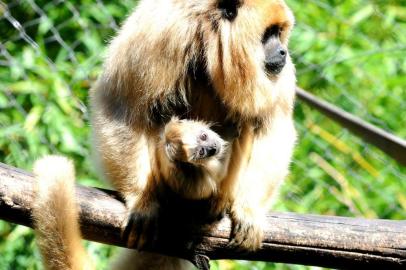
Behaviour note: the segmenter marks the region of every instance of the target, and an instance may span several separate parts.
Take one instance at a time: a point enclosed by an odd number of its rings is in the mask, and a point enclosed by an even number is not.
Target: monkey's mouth
[[[221,146],[217,144],[213,144],[209,146],[202,146],[197,148],[193,157],[194,160],[196,161],[201,160],[212,157],[220,153],[221,147]]]
[[[265,65],[267,71],[273,75],[278,75],[283,69],[286,63],[286,62],[285,58],[284,60],[272,62],[267,62]]]

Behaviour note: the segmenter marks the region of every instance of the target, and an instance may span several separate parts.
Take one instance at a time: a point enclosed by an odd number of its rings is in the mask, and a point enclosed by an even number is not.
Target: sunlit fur
[[[44,262],[45,269],[50,270],[88,270],[93,269],[92,262],[88,259],[81,242],[81,238],[78,221],[78,207],[74,195],[74,188],[75,178],[73,165],[70,161],[63,157],[55,156],[49,156],[41,159],[36,162],[33,170],[36,178],[35,199],[32,212],[39,249]]]
[[[102,74],[91,92],[92,119],[94,144],[103,174],[125,198],[128,209],[148,215],[154,212],[157,204],[153,195],[158,184],[166,179],[157,177],[163,170],[158,164],[162,159],[157,154],[165,127],[173,115],[190,122],[197,120],[215,124],[211,127],[228,145],[227,152],[228,156],[218,169],[218,179],[213,179],[214,187],[207,190],[207,183],[186,189],[176,187],[177,181],[166,181],[183,197],[198,199],[212,198],[215,213],[227,210],[232,218],[234,226],[233,243],[249,250],[254,250],[260,247],[263,236],[263,222],[265,213],[274,199],[279,186],[287,174],[295,136],[292,118],[295,82],[294,68],[288,54],[286,65],[278,75],[268,73],[264,66],[265,56],[262,39],[267,28],[276,24],[282,29],[280,40],[286,48],[294,20],[291,12],[282,0],[240,0],[237,17],[230,20],[224,18],[219,7],[219,0],[141,0],[135,11],[130,15],[109,47]],[[129,263],[125,264],[119,259],[113,269],[148,269],[148,257],[152,256],[157,263],[159,257],[135,252],[125,257]],[[151,267],[151,269],[163,269],[182,264],[181,259],[162,259],[163,265]],[[139,264],[131,263],[133,259]]]

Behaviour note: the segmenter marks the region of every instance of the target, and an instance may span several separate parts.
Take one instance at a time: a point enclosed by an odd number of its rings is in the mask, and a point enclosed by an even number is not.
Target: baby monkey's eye
[[[263,36],[262,41],[264,43],[265,43],[272,37],[280,38],[279,37],[281,36],[283,28],[278,25],[272,25],[266,29]]]
[[[205,151],[204,148],[201,148],[199,151],[199,157],[203,157],[205,155]]]
[[[202,133],[200,136],[200,138],[202,141],[206,141],[207,139],[207,134],[206,133]]]

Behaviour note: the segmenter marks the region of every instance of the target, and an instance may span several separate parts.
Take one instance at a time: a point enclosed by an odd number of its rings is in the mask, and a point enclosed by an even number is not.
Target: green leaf
[[[49,31],[53,25],[49,17],[45,16],[41,16],[40,23],[38,29],[39,34],[43,35]]]
[[[8,101],[9,103],[8,99],[5,94],[4,94],[0,92],[0,109],[2,108],[6,108],[8,105]]]
[[[38,105],[34,107],[33,107],[27,116],[27,117],[24,124],[24,129],[28,132],[32,131],[37,125],[40,119],[43,112],[43,107],[39,105]]]
[[[374,12],[374,8],[373,4],[369,4],[364,7],[356,12],[351,18],[350,16],[349,23],[350,25],[354,25],[358,24],[363,21],[369,18]]]
[[[0,87],[3,88],[7,89],[13,94],[37,94],[44,93],[47,89],[45,85],[40,82],[36,81],[32,81],[26,80],[28,81],[20,81],[13,83],[5,85],[0,82]]]

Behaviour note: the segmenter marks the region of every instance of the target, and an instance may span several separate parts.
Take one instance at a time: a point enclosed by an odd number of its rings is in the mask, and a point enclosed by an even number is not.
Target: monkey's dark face
[[[230,22],[231,24],[238,18],[240,9],[245,5],[251,8],[259,7],[268,9],[268,15],[265,23],[269,23],[263,31],[261,41],[263,45],[264,55],[264,66],[267,72],[273,75],[278,75],[284,67],[286,63],[288,53],[287,48],[287,36],[293,23],[289,13],[290,12],[283,1],[273,0],[264,1],[256,0],[251,1],[235,0],[219,0],[217,8],[221,11],[221,19]]]
[[[219,96],[230,110],[235,110],[238,115],[249,118],[261,117],[269,114],[282,89],[293,88],[295,80],[294,69],[287,48],[288,40],[294,21],[294,16],[283,0],[207,0],[211,7],[207,7],[206,16],[201,21],[203,33],[198,36],[202,38],[208,77]]]
[[[262,42],[264,46],[265,58],[265,66],[267,71],[274,75],[276,75],[280,73],[284,67],[286,63],[287,51],[286,47],[282,44],[280,39],[282,32],[282,28],[278,25],[273,25],[267,28],[262,39]]]

